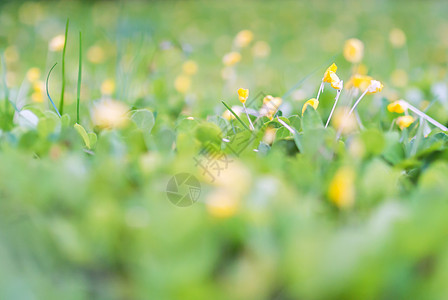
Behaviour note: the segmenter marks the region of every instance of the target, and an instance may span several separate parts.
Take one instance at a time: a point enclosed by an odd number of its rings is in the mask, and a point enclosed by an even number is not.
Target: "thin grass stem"
[[[50,96],[49,91],[49,87],[48,89],[49,83],[49,78],[52,71],[57,64],[57,61],[52,67],[49,72],[47,76],[46,85],[46,92],[49,99],[51,103],[59,117],[61,117],[61,115],[52,99]]]
[[[59,110],[62,115],[63,112],[64,103],[65,83],[65,60],[66,50],[68,31],[69,23],[69,19],[67,19],[65,33],[64,45],[62,55],[62,86],[61,90],[60,103]]]
[[[7,84],[6,78],[7,68],[6,70],[6,65],[3,53],[1,54],[2,72],[3,74],[2,79],[4,88],[5,106],[5,113],[7,113],[8,109],[9,91]]]
[[[227,105],[224,101],[221,101],[223,104],[235,117],[248,131],[250,129],[247,126],[239,117],[230,107],[231,106]]]
[[[82,36],[80,31],[79,34],[79,62],[78,75],[77,94],[77,122],[79,125],[80,114],[79,109],[80,111],[80,95],[82,76]]]

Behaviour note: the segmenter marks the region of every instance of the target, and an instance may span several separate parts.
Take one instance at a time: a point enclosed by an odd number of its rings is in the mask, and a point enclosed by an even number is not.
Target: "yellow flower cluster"
[[[27,71],[26,76],[27,80],[32,84],[32,89],[33,91],[31,95],[31,99],[33,102],[40,103],[44,102],[44,96],[45,86],[43,81],[39,80],[41,75],[41,73],[40,69],[39,69],[35,67],[31,68]]]
[[[391,103],[387,106],[388,111],[394,113],[405,113],[408,109],[408,105],[406,101],[402,100],[398,100]],[[406,116],[401,116],[396,119],[396,123],[399,127],[402,130],[409,127],[415,120],[412,116],[408,115],[404,115]]]
[[[198,66],[196,62],[192,60],[188,60],[183,63],[182,68],[182,74],[178,75],[175,80],[174,85],[175,89],[179,92],[183,94],[187,93],[190,89],[191,85],[191,76],[195,75],[196,74],[198,70]]]
[[[249,30],[241,30],[236,36],[234,40],[234,46],[238,49],[244,48],[248,46],[252,41],[254,36],[253,32]],[[233,66],[239,62],[241,61],[242,57],[241,53],[238,51],[231,51],[223,56],[222,60],[223,64],[227,67]]]

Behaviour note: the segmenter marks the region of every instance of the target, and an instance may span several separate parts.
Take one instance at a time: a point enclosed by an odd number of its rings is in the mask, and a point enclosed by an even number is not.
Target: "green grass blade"
[[[47,76],[46,83],[46,92],[49,99],[51,103],[59,117],[61,117],[61,115],[52,99],[51,98],[49,92],[49,87],[48,89],[49,82],[49,78],[52,71],[57,64],[57,61],[52,67],[49,72]]]
[[[7,70],[6,69],[6,65],[3,53],[1,54],[2,72],[3,74],[2,79],[4,88],[5,106],[5,113],[6,113],[8,109],[9,91],[6,80],[6,74]]]
[[[80,31],[79,33],[79,62],[78,75],[77,94],[77,122],[79,125],[79,116],[80,98],[81,83],[82,75],[82,36]]]
[[[250,130],[247,126],[239,117],[224,101],[221,101],[223,104],[235,117],[247,130]]]
[[[283,99],[290,95],[291,93],[299,87],[310,77],[319,70],[326,66],[327,65],[329,65],[329,63],[335,60],[338,55],[335,55],[332,57],[324,63],[319,66],[312,71],[308,75],[301,79],[292,86],[282,97]]]
[[[65,86],[65,59],[67,40],[69,23],[69,19],[67,19],[66,27],[65,31],[65,35],[64,44],[62,55],[62,85],[60,101],[60,105],[59,109],[61,114],[63,113],[64,100]]]

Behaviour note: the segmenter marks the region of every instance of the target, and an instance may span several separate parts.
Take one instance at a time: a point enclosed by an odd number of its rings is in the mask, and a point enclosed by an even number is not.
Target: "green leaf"
[[[385,135],[385,145],[382,154],[385,160],[393,164],[397,164],[398,163],[404,159],[404,151],[403,146],[400,142],[400,138],[398,133],[396,132],[387,132]]]
[[[91,132],[92,133],[88,133],[89,138],[90,142],[91,149],[94,149],[96,147],[97,139],[97,135],[95,133]]]
[[[376,155],[381,154],[385,146],[385,140],[383,135],[379,130],[375,129],[367,129],[361,133],[361,138],[364,144],[366,151],[371,154]]]
[[[57,125],[57,120],[53,119],[55,118],[48,117],[44,117],[39,119],[39,122],[37,126],[37,129],[39,136],[46,138],[49,134],[53,133]]]
[[[212,123],[203,123],[199,125],[198,125],[196,129],[195,135],[198,140],[203,144],[210,142],[220,145],[222,137],[222,132],[221,130],[216,124]]]
[[[308,105],[305,111],[301,120],[301,126],[303,131],[306,131],[310,129],[322,128],[324,127],[320,116],[318,113],[312,106]]]
[[[74,126],[74,127],[79,134],[83,140],[85,144],[88,149],[91,149],[91,146],[90,139],[86,131],[82,125],[76,123]]]
[[[64,127],[68,127],[70,123],[71,118],[70,117],[68,114],[64,114],[63,116],[62,114],[61,121],[61,125]]]
[[[131,117],[131,119],[137,126],[137,127],[145,133],[150,133],[155,123],[155,119],[153,113],[147,109],[141,109],[134,111]]]

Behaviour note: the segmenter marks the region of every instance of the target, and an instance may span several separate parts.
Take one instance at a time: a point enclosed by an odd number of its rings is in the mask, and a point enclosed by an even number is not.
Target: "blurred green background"
[[[0,145],[0,299],[411,299],[444,299],[448,293],[448,205],[448,154],[445,134],[435,132],[418,144],[397,130],[388,131],[394,116],[385,110],[386,101],[404,98],[419,108],[432,104],[426,112],[442,123],[447,123],[448,2],[442,1],[75,1],[36,2],[8,1],[0,3],[0,47],[3,58],[1,94],[2,119]],[[369,74],[385,84],[382,94],[365,100],[358,109],[367,128],[335,146],[327,141],[334,131],[309,131],[301,124],[312,151],[298,154],[289,132],[281,128],[268,153],[256,153],[249,147],[224,170],[217,181],[211,183],[193,161],[201,145],[215,138],[226,121],[219,116],[226,110],[221,101],[238,105],[237,88],[249,88],[252,96],[261,93],[283,97],[282,115],[300,115],[303,102],[316,95],[325,67],[336,61],[339,76],[347,82],[354,67],[341,55],[345,40],[356,36],[365,43],[363,64]],[[146,108],[143,120],[133,114],[131,125],[117,130],[99,130],[92,122],[92,108],[101,100],[110,96],[134,111]],[[200,179],[202,187],[200,200],[189,208],[176,207],[166,197],[165,188],[170,177],[180,172],[190,172]],[[349,210],[340,210],[328,200],[328,187],[339,167],[348,165],[354,173],[355,204]],[[66,61],[65,116],[61,120],[52,112],[43,86],[50,67],[58,61],[49,81],[49,92],[58,105],[61,91],[61,51],[51,51],[51,39],[64,33],[69,18]],[[99,140],[88,150],[75,130],[79,35],[81,31],[83,47],[80,123]],[[254,33],[253,41],[241,50],[242,60],[232,68],[224,68],[222,58],[231,51],[236,33],[246,29]],[[6,100],[7,96],[16,106],[30,110],[39,118],[38,126],[23,125]],[[329,115],[335,93],[326,87],[318,111],[324,121]],[[330,159],[313,147],[315,133],[323,134],[319,144],[337,154]],[[221,197],[231,197],[231,205],[223,207],[208,205]],[[193,61],[198,71],[184,75],[186,61]],[[299,126],[299,117],[290,117],[291,124]]]

